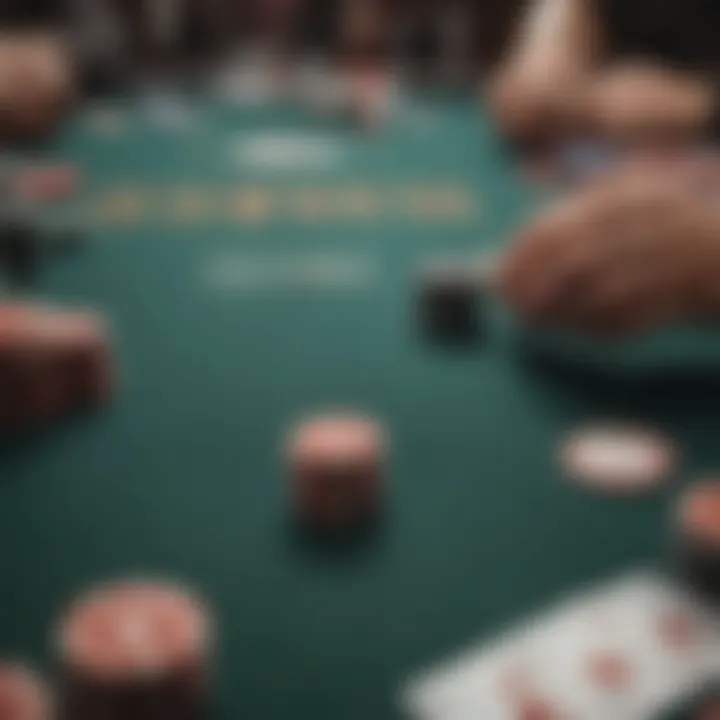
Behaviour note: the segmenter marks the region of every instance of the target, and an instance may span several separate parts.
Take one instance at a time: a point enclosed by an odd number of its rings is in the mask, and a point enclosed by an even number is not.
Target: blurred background
[[[386,70],[414,82],[443,82],[470,89],[498,56],[521,0],[391,0],[168,0],[4,0],[0,5],[0,96],[2,135],[7,139],[19,134],[36,136],[50,131],[60,116],[79,98],[111,92],[129,91],[148,81],[209,81],[222,73],[227,86],[231,84],[233,70],[248,69],[256,84],[274,81],[289,91],[293,73],[311,61],[315,67],[351,70],[372,65],[378,70]],[[318,75],[317,85],[327,79]]]

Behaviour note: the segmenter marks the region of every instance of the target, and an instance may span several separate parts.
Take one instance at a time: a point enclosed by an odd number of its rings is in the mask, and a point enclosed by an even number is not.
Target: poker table
[[[429,262],[474,258],[499,250],[545,197],[530,189],[477,103],[454,97],[430,95],[381,132],[361,133],[338,121],[287,107],[239,107],[200,97],[183,123],[159,125],[136,101],[117,100],[80,111],[50,151],[52,158],[78,162],[86,181],[74,201],[37,213],[42,222],[85,226],[88,242],[74,256],[46,265],[28,295],[52,302],[100,308],[112,322],[119,380],[111,407],[29,437],[5,438],[0,457],[0,644],[3,653],[53,667],[52,626],[67,601],[90,583],[125,575],[178,578],[198,588],[211,601],[220,630],[215,701],[217,718],[382,720],[401,717],[397,690],[408,675],[500,630],[575,589],[634,567],[666,561],[671,505],[682,483],[718,468],[720,340],[711,328],[678,328],[610,347],[558,337],[524,327],[491,297],[482,298],[483,329],[474,343],[448,346],[430,342],[418,329],[418,276]],[[310,541],[295,529],[287,499],[283,446],[288,429],[299,418],[336,407],[357,409],[380,419],[389,437],[388,500],[375,529],[354,543]],[[587,493],[562,478],[556,450],[566,430],[598,417],[659,423],[684,449],[677,480],[645,498],[620,499]]]

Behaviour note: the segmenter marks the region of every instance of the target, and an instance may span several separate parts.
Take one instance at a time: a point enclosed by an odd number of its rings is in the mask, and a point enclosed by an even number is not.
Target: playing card
[[[410,713],[424,720],[460,720],[472,718],[495,720],[535,717],[580,720],[644,720],[700,688],[702,684],[720,672],[720,628],[717,620],[661,575],[645,572],[624,577],[598,589],[584,592],[512,630],[488,646],[471,649],[443,667],[411,681],[402,696]]]

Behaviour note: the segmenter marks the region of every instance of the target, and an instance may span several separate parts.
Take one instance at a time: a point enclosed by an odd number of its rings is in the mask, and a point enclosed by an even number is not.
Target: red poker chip
[[[561,464],[566,475],[578,484],[608,493],[633,494],[651,490],[666,481],[674,470],[677,462],[677,450],[675,444],[655,429],[635,425],[607,424],[587,427],[573,432],[564,439],[559,450]]]
[[[314,418],[301,422],[291,433],[288,449],[288,456],[291,463],[302,466],[319,462],[342,465],[379,460],[384,453],[384,441],[382,429],[376,422],[363,416],[346,414],[334,414]]]
[[[38,675],[24,666],[2,663],[0,667],[0,717],[4,720],[52,720],[53,714],[53,705],[48,688]]]
[[[31,168],[22,172],[17,181],[17,192],[23,200],[38,202],[52,202],[64,199],[74,194],[79,184],[79,178],[77,168],[71,164],[54,166]]]
[[[203,603],[190,592],[176,585],[154,581],[128,580],[101,586],[91,591],[74,603],[61,621],[58,639],[60,656],[72,675],[95,681],[124,683],[161,678],[196,667],[203,667],[212,645],[211,619]]]
[[[296,510],[301,517],[316,524],[338,526],[351,526],[369,517],[376,506],[381,490],[381,479],[385,457],[385,439],[382,427],[374,420],[359,415],[333,414],[305,420],[293,429],[287,443],[286,456],[290,474],[292,499]]]
[[[66,413],[98,407],[107,401],[114,385],[114,376],[111,357],[109,334],[103,316],[89,311],[69,311],[46,306],[8,303],[0,306],[0,363],[5,381],[0,390],[2,394],[2,427],[20,427],[39,426]]]
[[[706,480],[692,487],[684,493],[680,501],[679,512],[679,520],[681,531],[685,537],[690,538],[703,545],[720,551],[720,480]]]
[[[54,348],[60,345],[75,346],[86,344],[93,345],[104,342],[108,330],[101,314],[86,310],[65,310],[48,306],[14,303],[2,303],[0,307],[0,352],[17,348],[39,349]]]

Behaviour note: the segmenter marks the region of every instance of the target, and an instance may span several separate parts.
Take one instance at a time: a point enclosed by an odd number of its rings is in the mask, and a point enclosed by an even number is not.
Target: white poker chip
[[[635,425],[617,424],[608,424],[585,427],[573,432],[564,439],[559,450],[561,464],[566,475],[575,482],[594,489],[618,494],[634,494],[650,490],[667,480],[676,466],[677,452],[675,444],[655,429]]]

